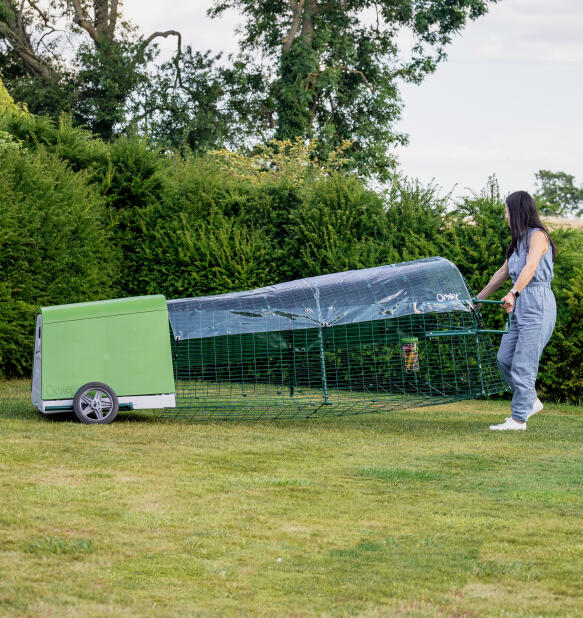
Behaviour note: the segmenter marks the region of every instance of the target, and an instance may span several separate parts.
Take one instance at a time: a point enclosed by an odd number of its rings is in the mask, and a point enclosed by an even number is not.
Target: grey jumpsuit
[[[512,419],[525,422],[528,414],[532,409],[536,396],[535,383],[538,372],[539,360],[543,350],[550,338],[556,321],[556,302],[551,287],[553,271],[552,248],[550,242],[547,251],[541,258],[533,277],[516,300],[511,331],[502,337],[498,355],[499,365],[513,392],[511,407]],[[508,271],[514,284],[526,263],[531,235],[539,228],[529,228],[528,233],[519,243],[518,247],[508,260]]]

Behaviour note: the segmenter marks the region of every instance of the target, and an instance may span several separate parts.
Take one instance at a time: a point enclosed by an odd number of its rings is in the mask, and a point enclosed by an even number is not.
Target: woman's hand
[[[503,305],[502,305],[504,309],[507,313],[511,313],[513,311],[515,302],[515,297],[513,293],[509,292],[505,297],[501,299],[503,303]]]

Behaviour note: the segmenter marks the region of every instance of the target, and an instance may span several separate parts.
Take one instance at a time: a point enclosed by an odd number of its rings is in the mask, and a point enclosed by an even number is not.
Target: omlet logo
[[[446,301],[459,300],[459,293],[447,293],[443,294],[439,293],[436,296],[437,300],[441,302],[442,301]]]
[[[58,396],[70,393],[75,390],[73,385],[47,385],[47,393],[52,396]]]

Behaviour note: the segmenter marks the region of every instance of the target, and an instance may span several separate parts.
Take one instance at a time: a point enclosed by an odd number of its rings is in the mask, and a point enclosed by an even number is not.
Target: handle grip
[[[512,319],[512,313],[509,313],[507,320],[505,330],[487,329],[463,329],[444,331],[429,331],[425,333],[425,337],[440,337],[466,335],[476,335],[484,333],[491,334],[501,334],[501,335],[509,333],[511,329]],[[473,304],[481,303],[503,305],[505,302],[498,300],[484,300],[477,298],[472,298],[471,300]]]
[[[472,303],[475,304],[485,303],[488,304],[496,304],[503,305],[505,301],[497,300],[483,300],[476,297],[471,299]]]

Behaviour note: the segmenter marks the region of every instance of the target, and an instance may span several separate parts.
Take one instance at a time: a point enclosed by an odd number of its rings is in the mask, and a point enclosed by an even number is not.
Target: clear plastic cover
[[[196,339],[227,335],[305,329],[388,319],[414,314],[471,311],[471,295],[457,267],[448,260],[438,256],[414,261],[312,277],[247,291],[202,297],[168,301],[169,318],[175,340]]]

